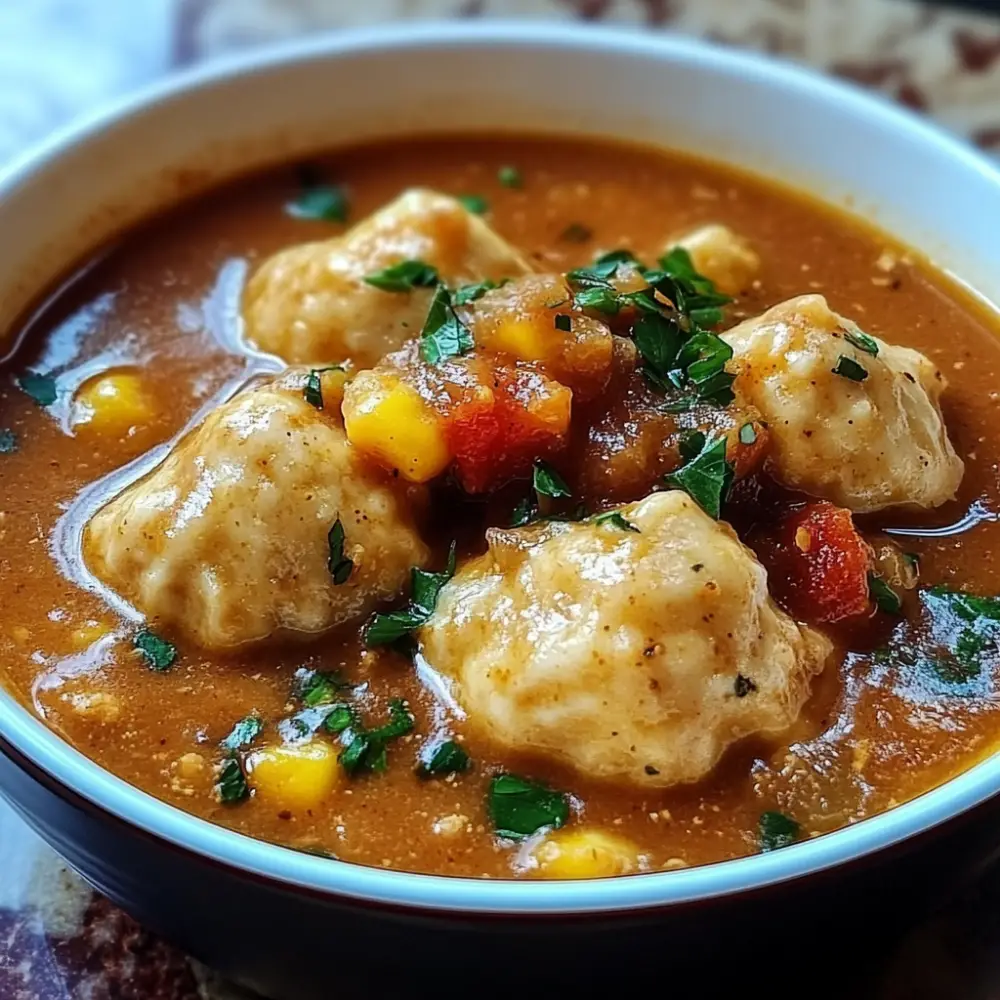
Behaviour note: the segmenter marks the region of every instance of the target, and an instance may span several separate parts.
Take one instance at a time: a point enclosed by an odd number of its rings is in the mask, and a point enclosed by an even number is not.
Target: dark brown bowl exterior
[[[573,915],[476,915],[387,906],[286,885],[200,856],[128,824],[62,786],[0,738],[0,788],[17,811],[86,880],[145,925],[226,976],[276,1000],[328,1000],[347,989],[366,987],[386,996],[462,991],[515,997],[618,990],[637,980],[670,993],[683,982],[705,997],[733,990],[794,991],[789,975],[808,975],[808,996],[838,995],[891,949],[893,942],[944,892],[980,870],[1000,853],[1000,798],[994,798],[945,825],[849,865],[760,889],[698,902],[624,913]]]

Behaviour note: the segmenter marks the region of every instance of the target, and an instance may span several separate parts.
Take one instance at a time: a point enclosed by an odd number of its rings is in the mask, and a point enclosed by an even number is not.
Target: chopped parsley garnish
[[[621,296],[611,287],[594,286],[581,289],[575,293],[573,301],[577,309],[597,311],[607,315],[615,315],[621,310]]]
[[[216,794],[220,802],[224,804],[235,804],[244,800],[250,796],[250,790],[241,764],[237,757],[233,756],[228,758],[222,763],[215,787]]]
[[[0,454],[11,454],[18,450],[18,437],[11,429],[0,429]]]
[[[257,736],[262,732],[264,725],[261,719],[255,715],[249,715],[238,721],[227,736],[221,741],[220,746],[228,751],[235,752],[250,745]]]
[[[338,517],[328,532],[328,541],[329,551],[328,568],[335,585],[341,585],[348,580],[354,567],[353,561],[344,555],[345,533],[340,517]]]
[[[726,438],[722,437],[714,441],[705,441],[700,451],[692,457],[679,469],[665,477],[665,485],[687,492],[711,517],[718,519],[734,475],[732,464],[726,460]]]
[[[678,443],[678,447],[679,453],[683,462],[689,462],[699,455],[704,448],[707,440],[707,436],[703,431],[697,430],[688,430],[683,433]]]
[[[788,846],[799,839],[801,831],[800,824],[790,817],[778,811],[766,811],[759,816],[758,827],[758,842],[761,852],[768,852]]]
[[[509,526],[512,527],[520,527],[528,524],[538,519],[539,513],[537,498],[533,496],[524,498],[517,503],[512,511]]]
[[[511,279],[507,278],[500,281],[484,280],[478,283],[463,285],[454,291],[452,302],[454,306],[461,306],[469,304],[479,299],[489,291],[499,288],[508,283]]]
[[[902,601],[899,595],[883,580],[874,573],[868,572],[868,578],[869,592],[877,608],[884,613],[892,615],[898,615],[902,608]]]
[[[693,385],[700,399],[725,407],[734,400],[734,394],[731,388],[736,376],[725,370],[725,365],[733,356],[733,349],[714,332],[697,329],[682,346],[678,355],[678,365],[684,372],[687,381]]]
[[[830,371],[834,374],[856,382],[861,382],[868,378],[868,372],[864,367],[854,360],[844,355],[840,355],[836,366]]]
[[[561,476],[547,463],[539,459],[534,462],[533,469],[533,488],[537,494],[551,498],[567,498],[573,496],[568,486]]]
[[[486,198],[480,195],[471,194],[459,195],[457,199],[469,213],[480,215],[486,214],[489,210],[489,204]]]
[[[323,373],[331,371],[343,371],[344,367],[340,364],[316,369],[310,369],[303,390],[304,399],[311,405],[320,410],[324,408],[321,377]]]
[[[346,222],[349,211],[349,201],[344,188],[335,185],[315,183],[306,186],[296,199],[286,204],[286,212],[295,218],[318,221]]]
[[[461,321],[455,312],[450,293],[444,285],[438,285],[431,303],[420,337],[420,357],[431,364],[439,363],[443,360],[464,354],[472,350],[474,343],[471,331]]]
[[[940,586],[919,590],[920,618],[915,621],[900,617],[887,645],[869,655],[871,682],[892,687],[903,696],[916,702],[928,701],[939,704],[943,698],[968,697],[995,698],[996,668],[1000,662],[1000,598],[978,596]]]
[[[488,790],[488,810],[497,834],[502,837],[517,840],[531,835],[543,828],[558,828],[564,825],[569,816],[569,805],[565,795],[546,786],[511,774],[503,774],[493,778]]]
[[[411,732],[414,726],[414,719],[401,699],[392,699],[389,706],[390,720],[385,725],[371,730],[365,729],[358,724],[353,724],[350,729],[351,737],[350,741],[339,757],[340,764],[348,775],[354,776],[365,771],[384,771],[387,766],[387,754],[386,749],[389,743]]]
[[[513,189],[522,187],[523,183],[523,179],[519,170],[512,166],[503,166],[499,168],[497,176],[499,182],[502,186]]]
[[[295,672],[293,681],[292,696],[300,701],[307,707],[314,707],[335,702],[343,691],[351,686],[343,679],[338,671],[318,671],[302,667]]]
[[[323,724],[328,731],[335,734],[343,732],[353,725],[356,725],[356,718],[352,709],[348,705],[338,704],[333,707],[324,720]]]
[[[611,511],[598,515],[595,519],[595,523],[599,525],[607,524],[624,531],[637,533],[641,530],[628,520],[618,511]]]
[[[464,772],[469,767],[470,759],[465,750],[454,740],[448,740],[425,748],[421,754],[417,769],[417,774],[422,777],[430,777]]]
[[[749,446],[755,443],[757,439],[757,432],[752,423],[745,423],[740,427],[739,434],[739,440],[741,444]]]
[[[756,683],[750,678],[738,673],[735,680],[734,688],[736,697],[741,698],[745,697],[750,693],[758,690]]]
[[[46,407],[55,403],[57,396],[56,380],[54,376],[28,371],[21,375],[17,380],[18,386],[39,405]]]
[[[567,314],[557,314],[554,319],[554,324],[555,328],[563,332],[571,332],[572,326],[571,316]]]
[[[593,238],[593,232],[591,228],[579,222],[573,222],[566,226],[561,233],[559,238],[564,241],[574,243],[584,243]]]
[[[423,288],[432,287],[439,282],[439,274],[435,267],[418,259],[409,259],[365,276],[363,280],[368,284],[386,292],[407,292],[415,288]]]
[[[158,672],[166,671],[175,661],[177,657],[177,651],[174,645],[158,636],[150,630],[142,629],[134,636],[133,643],[134,648],[138,650],[150,668]]]
[[[668,379],[670,371],[676,369],[683,333],[676,319],[657,313],[645,314],[639,317],[631,330],[635,346],[645,362],[643,371],[659,380]]]
[[[844,339],[860,350],[874,357],[878,356],[879,348],[877,341],[873,338],[859,330],[855,331],[845,331],[844,335]]]
[[[375,614],[366,630],[365,637],[368,647],[394,643],[426,623],[433,613],[440,591],[454,574],[456,565],[456,544],[452,542],[445,571],[436,573],[414,568],[411,572],[411,598],[407,607],[399,611]]]
[[[643,362],[642,371],[647,381],[655,390],[666,394],[675,389],[693,388],[698,400],[726,407],[733,399],[732,385],[735,376],[725,370],[733,354],[731,347],[709,328],[723,319],[722,309],[731,299],[715,290],[714,284],[696,271],[687,252],[681,248],[675,248],[661,258],[657,269],[645,268],[629,250],[617,250],[599,257],[591,267],[573,269],[566,276],[574,291],[574,302],[577,308],[615,315],[625,308],[638,312],[630,331]],[[635,268],[648,283],[648,287],[634,292],[618,292],[611,280],[622,265]]]

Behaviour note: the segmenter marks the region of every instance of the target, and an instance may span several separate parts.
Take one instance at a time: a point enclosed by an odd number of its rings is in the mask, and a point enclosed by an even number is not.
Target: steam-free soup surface
[[[343,195],[347,220],[302,217],[303,172],[296,165],[225,187],[121,237],[35,318],[0,374],[0,666],[5,686],[58,733],[108,770],[173,805],[251,836],[364,864],[433,873],[497,877],[539,875],[538,843],[551,833],[506,838],[490,805],[501,773],[550,790],[565,807],[532,799],[563,830],[614,837],[601,868],[553,866],[551,874],[593,874],[680,867],[745,855],[830,831],[880,812],[932,788],[991,752],[999,733],[995,603],[961,604],[954,591],[986,598],[998,593],[998,359],[994,319],[924,262],[848,216],[721,165],[604,143],[452,138],[363,147],[314,163],[305,181],[312,199]],[[366,641],[370,613],[313,636],[283,634],[214,652],[175,624],[149,619],[92,572],[83,554],[86,524],[106,503],[161,462],[171,444],[251,378],[274,378],[282,364],[245,346],[239,318],[245,281],[273,253],[307,241],[332,239],[412,187],[483,199],[472,206],[531,271],[560,276],[620,247],[652,266],[674,236],[711,222],[736,232],[760,261],[712,327],[721,332],[795,296],[816,293],[873,338],[920,351],[948,383],[940,402],[947,434],[965,468],[956,498],[932,507],[892,506],[846,519],[867,548],[865,577],[884,577],[900,609],[871,582],[859,609],[818,620],[778,578],[791,576],[776,528],[818,499],[774,480],[765,457],[752,457],[723,501],[721,516],[769,567],[777,606],[833,644],[801,710],[783,732],[738,739],[700,781],[666,786],[597,776],[534,745],[511,746],[445,697],[421,648],[446,658],[459,633],[417,635],[417,648]],[[654,470],[626,468],[614,440],[584,448],[587,426],[634,420],[613,380],[590,394],[574,387],[573,432],[543,456],[573,497],[535,496],[530,469],[470,491],[452,469],[411,488],[375,463],[373,470],[413,508],[429,571],[443,571],[454,538],[459,568],[486,550],[485,529],[508,526],[518,504],[540,505],[538,524],[516,529],[529,534],[593,522],[545,521],[545,515],[594,516],[661,490],[685,455],[656,455]],[[340,731],[322,724],[304,743],[321,749],[310,764],[272,786],[267,775],[282,747],[304,745],[290,718],[317,704],[328,716],[334,703],[348,711]],[[351,775],[337,759],[358,733],[376,730],[401,714],[413,718]],[[468,767],[417,774],[445,740],[456,744]],[[850,557],[835,548],[826,578],[836,605]],[[884,547],[910,575],[890,581],[876,555]],[[246,741],[222,745],[240,719],[259,719]],[[406,584],[378,605],[384,614],[407,606]],[[348,382],[380,361],[379,352],[349,365]],[[625,342],[622,318],[589,311]],[[322,691],[313,672],[336,672],[337,685]],[[341,388],[318,376],[335,410]],[[355,523],[343,512],[348,554]],[[755,433],[775,439],[758,412]],[[760,696],[745,676],[742,700]],[[306,372],[325,358],[303,357]],[[569,304],[574,324],[587,312]]]

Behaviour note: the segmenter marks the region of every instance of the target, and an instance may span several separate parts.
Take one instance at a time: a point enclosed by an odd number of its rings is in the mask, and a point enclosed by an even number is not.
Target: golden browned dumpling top
[[[783,484],[861,513],[892,506],[935,507],[954,497],[965,468],[951,445],[938,403],[946,384],[936,366],[921,353],[865,334],[855,323],[833,311],[821,295],[805,295],[786,301],[722,334],[733,349],[737,393],[758,410],[770,429],[769,471]]]
[[[420,333],[433,294],[429,286],[391,292],[365,282],[365,277],[406,260],[419,260],[434,267],[449,286],[521,276],[531,270],[526,260],[483,221],[454,198],[428,190],[416,189],[406,192],[342,235],[329,240],[296,245],[281,251],[263,263],[249,281],[244,300],[245,335],[249,343],[290,363],[327,364],[352,359],[362,365],[372,364]]]
[[[751,734],[784,731],[796,718],[831,646],[823,636],[795,624],[768,597],[765,571],[728,526],[712,520],[685,493],[665,491],[620,509],[620,518],[489,531],[489,553],[465,565],[441,592],[435,615],[421,633],[422,652],[428,663],[449,681],[472,729],[503,749],[539,754],[563,762],[594,778],[640,786],[663,787],[705,778],[729,744]]]
[[[92,571],[149,617],[211,649],[223,649],[281,634],[314,634],[370,612],[378,601],[393,598],[404,589],[411,566],[424,564],[429,552],[417,533],[408,508],[411,495],[357,456],[345,438],[339,415],[339,387],[329,378],[322,411],[304,398],[305,373],[291,371],[279,380],[249,388],[216,409],[146,477],[127,488],[94,516],[85,535],[85,555]],[[334,527],[338,520],[344,532],[341,545]]]

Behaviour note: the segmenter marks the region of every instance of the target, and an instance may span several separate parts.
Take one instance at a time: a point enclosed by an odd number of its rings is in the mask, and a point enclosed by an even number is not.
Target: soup
[[[673,869],[779,848],[869,817],[932,788],[992,752],[998,732],[998,598],[996,319],[921,258],[845,214],[721,164],[598,142],[469,137],[376,144],[231,184],[121,237],[11,337],[0,394],[0,647],[4,685],[60,735],[115,775],[184,810],[257,838],[366,865],[461,876],[570,878]]]

